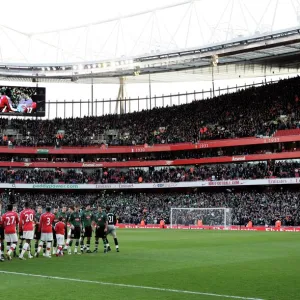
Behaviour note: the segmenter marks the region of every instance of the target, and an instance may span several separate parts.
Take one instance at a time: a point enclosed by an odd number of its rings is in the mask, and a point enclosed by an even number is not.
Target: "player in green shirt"
[[[113,236],[116,249],[117,252],[119,252],[119,246],[117,237],[116,233],[116,229],[115,226],[117,222],[117,217],[115,213],[111,212],[109,205],[108,207],[107,205],[106,209],[108,224],[107,236],[109,234]],[[107,250],[110,251],[112,251],[111,250],[107,237],[106,238],[106,242]]]
[[[68,250],[68,253],[71,254],[70,242],[67,237],[71,235],[71,232],[69,232],[67,224],[68,223],[69,215],[67,211],[67,206],[63,204],[60,212],[59,213],[59,217],[63,218],[62,219],[62,222],[65,223],[65,244],[64,251]]]
[[[101,238],[103,242],[104,246],[104,253],[107,253],[106,241],[106,237],[107,229],[108,225],[107,216],[105,212],[103,212],[102,208],[99,204],[98,209],[98,211],[94,214],[93,219],[93,223],[94,223],[96,227],[95,236],[95,248],[94,252],[97,253],[98,251],[99,242],[99,238]]]
[[[92,235],[92,228],[93,214],[91,210],[91,206],[89,204],[85,207],[87,208],[82,212],[81,216],[82,222],[82,226],[84,234],[82,238],[81,239],[81,251],[83,254],[83,252],[86,248],[87,252],[87,253],[91,253],[90,248],[90,243]],[[84,239],[87,238],[87,245],[84,245]]]
[[[55,255],[56,253],[57,241],[56,237],[56,233],[54,229],[56,224],[59,220],[59,207],[55,207],[53,210],[53,215],[54,213],[55,218],[52,225],[53,241],[53,245],[52,249],[53,253],[51,254]]]
[[[61,217],[62,217],[62,223],[63,221],[66,225],[67,223],[68,215],[67,211],[67,207],[64,205],[63,205],[60,212],[58,214],[58,218]]]
[[[35,253],[36,255],[37,251],[41,235],[41,232],[39,230],[39,224],[40,218],[43,212],[42,206],[38,206],[37,209],[36,213],[34,217],[35,225],[35,232],[34,236],[35,242]],[[45,254],[46,249],[46,245],[44,242],[43,247],[43,251]]]
[[[79,207],[77,204],[75,207],[73,206],[69,208],[70,214],[69,218],[69,222],[71,225],[71,239],[75,239],[76,240],[75,245],[74,254],[81,254],[78,250],[79,242],[81,234],[81,226],[82,222],[81,219],[81,215],[79,211]]]

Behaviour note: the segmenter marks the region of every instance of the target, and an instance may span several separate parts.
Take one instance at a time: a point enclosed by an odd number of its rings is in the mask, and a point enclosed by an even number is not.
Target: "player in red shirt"
[[[2,217],[2,221],[4,229],[5,236],[5,240],[7,244],[7,257],[10,261],[12,259],[11,257],[11,253],[15,250],[18,240],[16,227],[19,222],[19,218],[17,213],[13,211],[13,207],[10,203],[7,207],[7,211]]]
[[[41,233],[41,238],[38,249],[36,255],[37,258],[43,246],[43,243],[46,243],[46,252],[45,257],[50,258],[51,258],[50,254],[51,246],[53,240],[53,236],[52,227],[55,217],[51,212],[51,208],[47,207],[45,213],[41,215],[40,219],[39,228],[39,229]]]
[[[63,222],[63,218],[61,215],[58,219],[58,221],[55,225],[55,227],[54,229],[56,233],[57,247],[58,245],[56,255],[57,256],[63,255],[63,247],[65,243],[65,239],[64,241],[65,235],[65,223]]]
[[[23,245],[23,233],[19,231],[19,253],[21,253]],[[16,212],[18,215],[19,218],[18,210],[18,207],[15,203],[13,206],[13,212]],[[13,257],[17,257],[16,250],[18,249],[15,249],[13,255]]]
[[[2,219],[1,215],[2,211],[2,205],[0,202],[0,262],[3,262],[4,260],[3,251],[4,253],[4,229],[2,225]]]
[[[17,110],[13,108],[13,105],[11,100],[6,94],[5,96],[5,92],[2,91],[1,93],[3,93],[0,97],[0,111],[3,112],[8,112],[15,111]]]
[[[28,258],[32,258],[32,256],[30,252],[30,244],[34,237],[34,221],[35,211],[31,209],[30,210],[29,204],[30,203],[26,202],[24,207],[25,207],[23,211],[20,214],[19,232],[23,232],[23,240],[25,240],[25,243],[19,256],[20,260],[25,260],[24,255],[27,250],[28,253]]]

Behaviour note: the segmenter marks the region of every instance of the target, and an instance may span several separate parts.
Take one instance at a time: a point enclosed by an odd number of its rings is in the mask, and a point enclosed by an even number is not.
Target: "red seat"
[[[275,133],[274,137],[286,136],[293,135],[299,135],[300,133],[300,129],[296,128],[297,129],[280,130],[279,130]]]

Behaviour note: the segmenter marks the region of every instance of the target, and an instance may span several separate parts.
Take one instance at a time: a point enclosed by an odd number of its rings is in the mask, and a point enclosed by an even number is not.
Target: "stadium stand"
[[[300,162],[296,161],[279,161],[277,162],[272,161],[268,162],[244,163],[228,164],[208,165],[168,167],[164,167],[156,169],[150,169],[146,170],[141,168],[121,169],[105,169],[100,171],[100,169],[83,169],[63,170],[59,169],[55,170],[47,169],[0,169],[0,182],[5,183],[54,183],[77,184],[100,183],[104,184],[109,183],[140,183],[144,182],[149,183],[172,182],[197,181],[206,180],[212,181],[219,180],[253,179],[270,178],[292,178],[299,177],[300,167]]]
[[[102,170],[93,168],[91,169],[75,169],[71,170],[51,169],[0,169],[0,182],[5,183],[69,183],[73,184],[104,183],[140,183],[145,182],[149,183],[170,182],[196,181],[207,180],[211,181],[220,180],[250,179],[269,178],[292,178],[299,177],[300,167],[300,162],[296,161],[279,161],[277,162],[271,161],[269,162],[242,163],[230,164],[206,165],[169,167],[164,167],[156,169],[150,168],[147,170],[141,168],[121,169],[106,169]]]
[[[24,201],[29,201],[33,207],[40,205],[45,206],[50,204],[52,207],[63,204],[70,205],[77,203],[83,206],[90,202],[93,205],[99,202],[104,206],[109,205],[112,207],[118,216],[120,223],[124,223],[139,224],[143,218],[149,224],[157,224],[162,217],[169,224],[170,207],[195,207],[199,208],[218,207],[229,207],[233,209],[233,224],[240,224],[244,225],[251,219],[255,225],[274,225],[276,220],[280,219],[285,226],[293,226],[300,225],[300,213],[298,201],[300,194],[298,191],[285,190],[253,191],[234,191],[230,190],[219,192],[195,192],[191,191],[183,192],[153,193],[114,193],[102,195],[98,195],[94,193],[31,193],[33,192],[15,194],[15,203],[21,208]]]
[[[287,142],[281,142],[280,137],[299,135],[300,110],[298,100],[300,77],[262,86],[202,101],[198,101],[188,104],[123,115],[112,115],[101,117],[88,117],[72,119],[39,120],[19,119],[0,119],[2,130],[13,129],[21,138],[14,140],[15,149],[3,147],[1,157],[0,182],[12,184],[24,183],[67,184],[157,183],[193,181],[206,181],[277,178],[298,178],[300,167],[298,159],[299,140],[292,138]],[[168,222],[171,207],[229,207],[233,209],[233,224],[244,224],[251,219],[255,225],[273,225],[279,218],[284,225],[300,225],[300,215],[297,202],[299,195],[299,191],[280,190],[280,184],[274,189],[262,187],[256,192],[245,186],[243,192],[231,188],[227,190],[211,187],[204,191],[200,189],[172,189],[158,193],[154,190],[147,190],[145,194],[128,190],[125,194],[119,191],[105,194],[105,197],[94,192],[73,194],[63,190],[57,193],[19,191],[13,201],[21,207],[26,198],[33,205],[70,205],[76,203],[83,205],[100,201],[104,205],[111,205],[119,216],[119,221],[126,223],[139,223],[143,218],[148,223],[158,223],[161,218]],[[166,150],[152,152],[150,147],[146,153],[136,153],[74,154],[59,152],[55,154],[30,152],[33,146],[50,146],[53,150],[56,142],[58,130],[64,130],[64,137],[60,142],[65,148],[72,147],[77,151],[80,147],[107,145],[111,146],[129,146],[149,144],[188,143],[208,140],[240,138],[255,137],[255,142],[261,137],[279,137],[270,143],[244,145],[238,143],[237,146],[201,149],[173,151]],[[181,165],[175,166],[161,165],[136,168],[131,167],[134,161],[150,162],[154,164],[157,160],[178,160],[187,160]],[[85,168],[74,164],[79,162],[128,162],[128,167],[96,167]],[[188,163],[189,159],[211,158],[228,156],[223,163]],[[266,155],[263,160],[253,159],[257,162],[247,162],[246,155],[259,154]],[[29,162],[47,162],[50,167],[34,168]],[[282,158],[266,158],[269,154],[283,153]],[[58,162],[69,163],[67,167],[56,167]],[[106,135],[107,130],[112,131],[111,137]],[[7,145],[7,140],[2,139],[2,145]],[[13,164],[18,162],[23,162],[20,167]],[[287,161],[290,153],[295,154]],[[23,152],[22,145],[27,147]],[[9,161],[10,167],[4,164]]]
[[[65,134],[61,144],[69,146],[86,146],[94,144],[100,144],[104,142],[110,145],[123,145],[164,144],[188,142],[194,142],[200,140],[208,140],[251,137],[272,136],[277,130],[294,129],[299,127],[299,107],[298,98],[300,77],[282,80],[277,83],[239,91],[235,93],[223,95],[203,101],[195,101],[189,104],[164,108],[156,108],[151,110],[122,115],[108,115],[101,117],[92,117],[45,120],[30,120],[12,119],[10,126],[7,119],[0,119],[1,128],[5,130],[9,127],[17,131],[24,139],[16,141],[16,145],[31,146],[35,145],[44,146],[55,145],[57,130],[64,130]],[[110,130],[111,135],[105,134]],[[8,142],[2,141],[3,145]]]

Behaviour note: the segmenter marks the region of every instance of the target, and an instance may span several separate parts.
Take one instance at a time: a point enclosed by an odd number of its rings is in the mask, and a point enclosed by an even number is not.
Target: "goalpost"
[[[179,226],[188,226],[202,224],[205,226],[222,226],[227,227],[232,225],[232,208],[171,208],[170,221],[171,228],[175,228]]]

